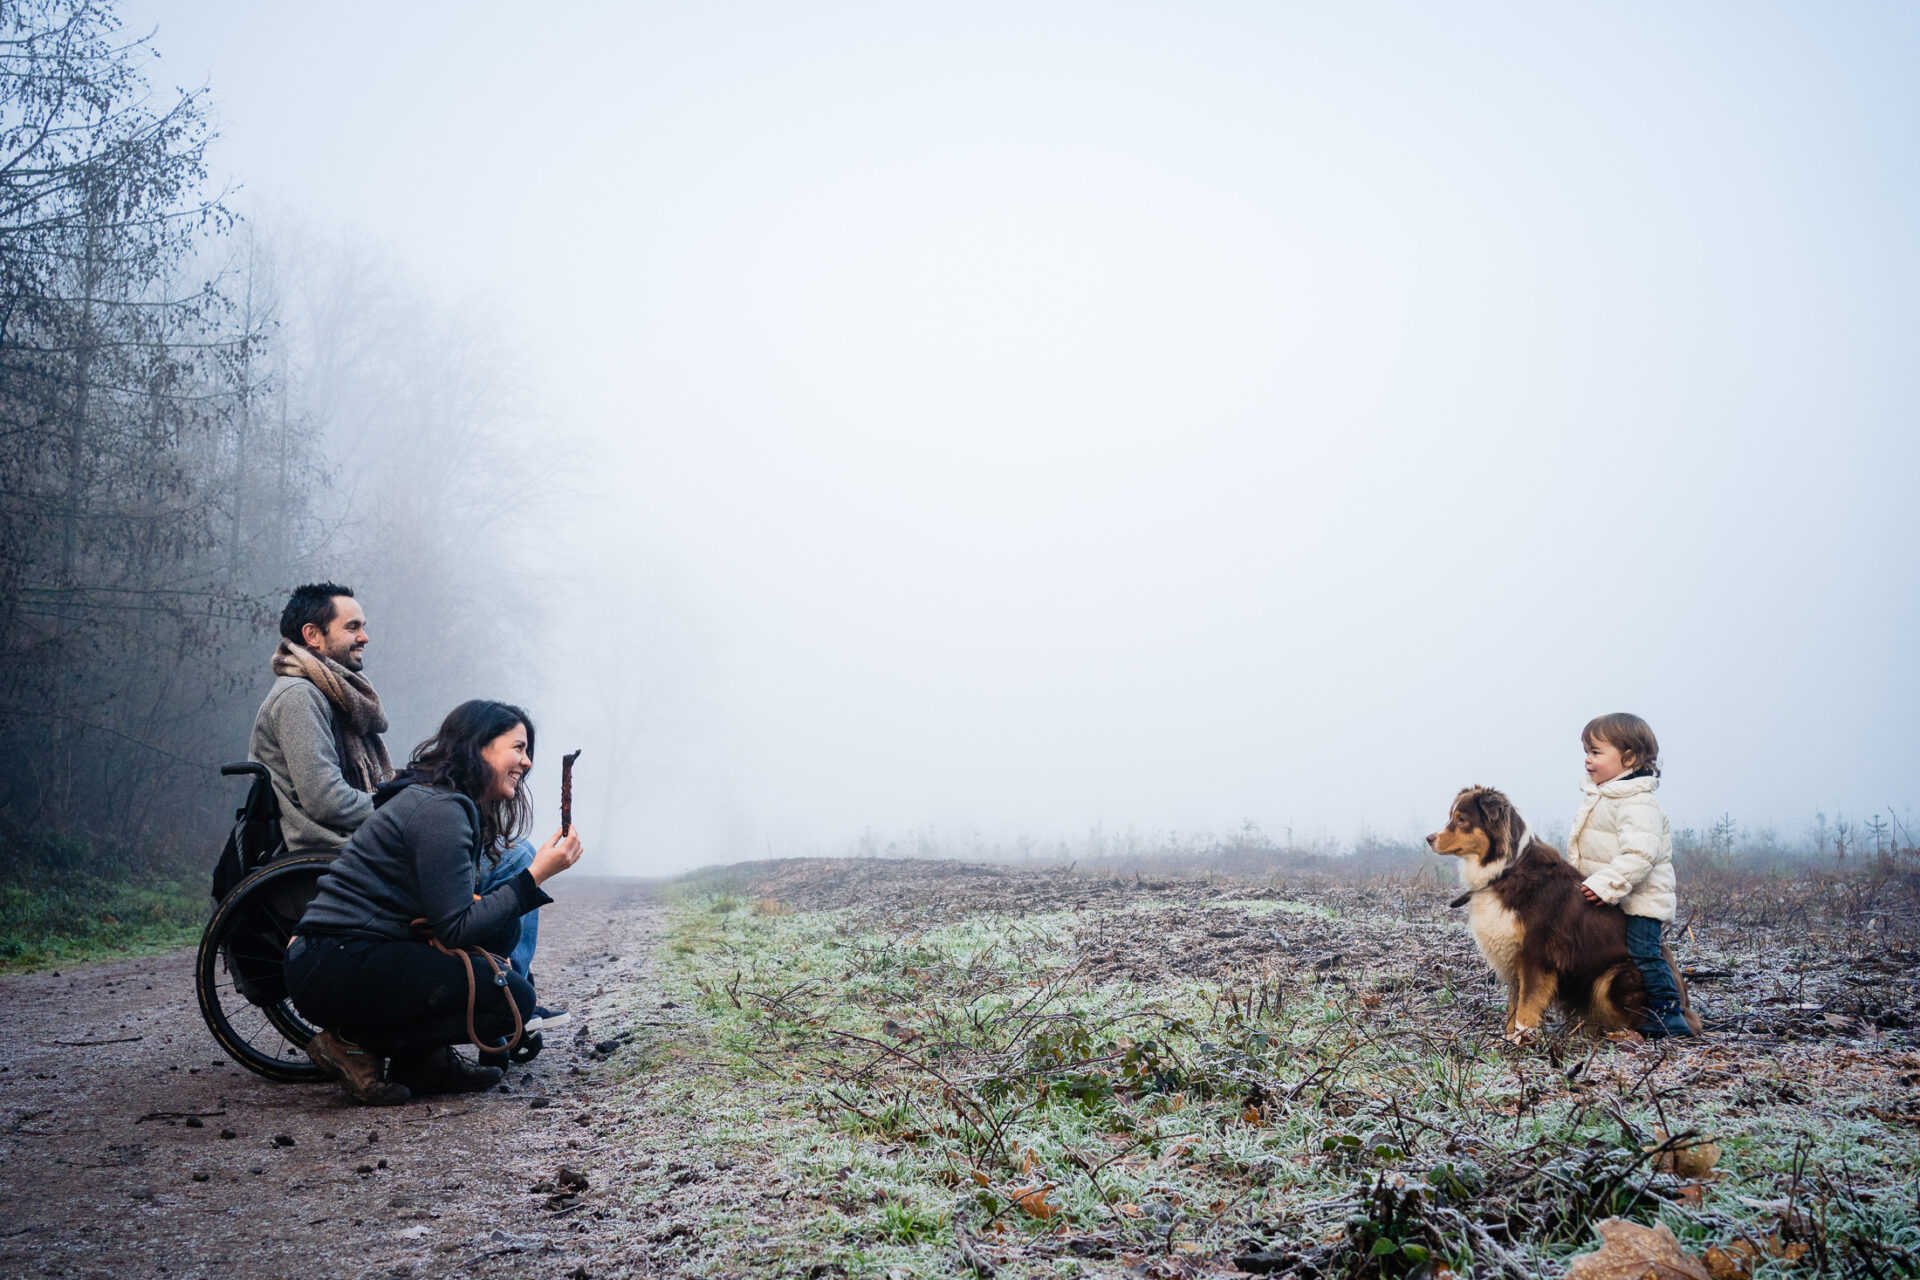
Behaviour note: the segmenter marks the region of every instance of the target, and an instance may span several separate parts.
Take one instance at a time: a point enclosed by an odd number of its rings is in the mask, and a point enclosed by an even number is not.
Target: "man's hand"
[[[1603,905],[1603,900],[1589,887],[1583,884],[1581,889],[1582,893],[1588,902],[1597,905]]]
[[[582,856],[583,848],[576,828],[563,835],[558,830],[549,841],[537,851],[529,869],[536,885],[573,866]]]

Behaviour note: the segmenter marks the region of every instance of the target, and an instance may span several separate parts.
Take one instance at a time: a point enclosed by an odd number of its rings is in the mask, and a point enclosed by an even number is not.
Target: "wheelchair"
[[[203,1018],[220,1047],[244,1067],[266,1078],[283,1082],[313,1082],[325,1078],[303,1051],[318,1030],[301,1018],[288,995],[283,972],[285,948],[317,890],[317,881],[336,856],[332,853],[289,854],[281,835],[278,805],[266,768],[254,762],[223,764],[222,776],[251,776],[252,784],[215,868],[212,893],[217,903],[200,942],[195,969],[196,992]]]

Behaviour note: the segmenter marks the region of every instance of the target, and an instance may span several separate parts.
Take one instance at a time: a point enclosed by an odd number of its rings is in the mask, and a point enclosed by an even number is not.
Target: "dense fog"
[[[207,195],[239,217],[193,249],[198,271],[272,295],[260,389],[312,476],[284,522],[249,480],[246,590],[263,598],[317,576],[357,585],[370,617],[367,673],[392,707],[397,758],[459,697],[504,696],[529,706],[541,732],[537,789],[550,819],[560,753],[582,747],[576,803],[596,870],[650,874],[718,860],[861,849],[1070,857],[1257,827],[1276,842],[1328,847],[1431,830],[1461,784],[1500,784],[1545,828],[1572,814],[1586,719],[1631,709],[1657,729],[1674,822],[1801,838],[1815,817],[1917,822],[1920,412],[1919,12],[1907,6],[1512,7],[669,5],[280,6],[129,0],[125,34],[154,33],[143,71],[158,98],[205,87]],[[271,638],[240,619],[220,633],[260,686],[167,750],[184,768],[243,755],[246,701],[265,691]]]

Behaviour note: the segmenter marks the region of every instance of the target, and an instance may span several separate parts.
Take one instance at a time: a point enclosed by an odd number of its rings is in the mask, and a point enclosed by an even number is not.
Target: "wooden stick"
[[[568,835],[572,822],[572,767],[582,751],[577,749],[563,757],[561,785],[561,837]]]

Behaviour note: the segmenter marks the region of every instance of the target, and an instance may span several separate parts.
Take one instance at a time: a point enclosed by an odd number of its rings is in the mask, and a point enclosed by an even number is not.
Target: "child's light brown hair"
[[[1660,776],[1658,761],[1658,742],[1650,726],[1641,718],[1630,713],[1611,713],[1591,719],[1580,733],[1583,747],[1591,749],[1596,741],[1607,743],[1619,751],[1632,770],[1647,769]]]

